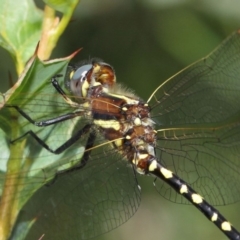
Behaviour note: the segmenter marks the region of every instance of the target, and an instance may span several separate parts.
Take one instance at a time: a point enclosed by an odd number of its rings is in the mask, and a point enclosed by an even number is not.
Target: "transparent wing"
[[[39,239],[43,234],[50,239],[56,238],[61,239],[88,239],[112,230],[125,222],[136,212],[140,202],[140,193],[133,170],[124,158],[111,148],[111,144],[106,142],[98,131],[95,143],[96,148],[91,153],[86,166],[82,169],[58,176],[55,182],[53,179],[58,171],[63,170],[80,163],[89,137],[89,133],[84,134],[77,142],[60,154],[54,154],[46,150],[29,135],[8,146],[21,148],[21,154],[17,156],[12,156],[8,153],[0,158],[1,168],[1,184],[5,183],[5,189],[14,189],[5,193],[1,203],[15,200],[20,206],[24,206],[13,234],[12,239]],[[19,93],[9,104],[18,106],[36,122],[57,117],[77,110],[84,113],[80,116],[69,120],[45,127],[38,127],[31,123],[19,114],[16,109],[7,107],[1,110],[2,116],[11,116],[15,115],[20,126],[17,136],[20,136],[30,130],[34,132],[41,139],[53,150],[57,148],[73,136],[88,123],[92,121],[88,114],[90,110],[86,107],[79,107],[68,105],[48,82],[36,96],[30,93]],[[6,176],[6,165],[8,160],[21,167]],[[5,139],[2,149],[7,147],[11,138],[5,134]],[[24,235],[33,223],[32,231],[25,237]],[[14,132],[14,129],[9,129],[9,132]],[[98,147],[98,144],[105,144]]]
[[[87,239],[92,238],[109,231],[117,227],[127,221],[137,210],[140,202],[140,192],[135,179],[132,168],[127,166],[127,162],[123,160],[113,149],[106,149],[104,152],[99,149],[92,152],[88,163],[83,169],[60,176],[53,184],[41,188],[26,205],[23,210],[19,220],[22,224],[30,219],[36,219],[36,223],[32,227],[29,233],[25,239],[38,239],[43,235],[49,239]],[[17,229],[15,234],[18,235]]]
[[[157,88],[149,100],[152,107],[152,115],[153,119],[156,123],[158,131],[158,156],[160,161],[186,181],[208,201],[213,204],[218,205],[222,205],[239,201],[240,197],[240,183],[239,179],[240,171],[240,108],[239,108],[240,96],[240,33],[236,32],[227,39],[211,54],[205,58],[193,64],[176,75],[169,79]],[[175,192],[163,183],[157,182],[157,189],[163,196],[172,201],[177,202],[186,202],[183,198],[177,196]]]

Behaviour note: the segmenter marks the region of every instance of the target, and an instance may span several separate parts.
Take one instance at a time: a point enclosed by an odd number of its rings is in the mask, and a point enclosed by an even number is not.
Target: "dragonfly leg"
[[[93,124],[86,124],[83,128],[77,131],[73,136],[60,146],[57,149],[53,150],[41,139],[31,130],[27,132],[18,138],[11,141],[12,144],[17,141],[29,135],[35,139],[39,144],[40,145],[50,152],[54,154],[60,154],[71,146],[80,139],[82,135],[86,134],[90,129],[92,125]]]
[[[59,175],[70,172],[81,169],[82,168],[86,165],[88,160],[91,153],[91,149],[93,146],[96,139],[96,135],[95,131],[91,131],[88,138],[85,148],[85,151],[82,157],[80,164],[76,165],[75,166],[71,168],[66,170],[60,171],[57,172],[57,175]]]
[[[56,89],[59,94],[63,96],[63,98],[68,98],[67,95],[63,89],[62,89],[57,80],[57,78],[62,77],[62,75],[60,74],[56,74],[58,75],[53,76],[51,80],[51,82],[54,88]]]
[[[36,122],[38,121],[35,121],[26,113],[20,108],[18,106],[12,105],[7,106],[10,107],[14,108],[25,118],[31,123],[35,125],[35,126],[42,127],[48,126],[54,124],[77,117],[82,115],[83,113],[81,111],[77,111],[75,112],[69,113],[53,118],[42,121]]]
[[[61,176],[69,173],[74,171],[82,169],[87,163],[88,160],[91,153],[91,149],[93,146],[96,138],[96,134],[95,131],[91,131],[88,138],[85,148],[85,151],[80,162],[76,165],[71,168],[64,170],[58,171],[52,180],[50,181],[44,186],[48,187],[55,183],[59,176]]]
[[[57,78],[61,77],[63,75],[58,74],[58,75],[53,76],[51,80],[51,82],[53,86],[56,90],[64,99],[67,103],[71,105],[76,106],[76,102],[73,102],[67,95],[63,89],[62,89],[57,80]]]

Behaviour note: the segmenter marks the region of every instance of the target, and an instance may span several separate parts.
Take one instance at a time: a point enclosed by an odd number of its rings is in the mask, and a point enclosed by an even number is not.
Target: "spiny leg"
[[[27,132],[18,138],[11,141],[11,143],[13,143],[29,135],[35,139],[40,145],[50,152],[54,154],[60,154],[63,152],[75,143],[85,134],[89,131],[92,125],[93,124],[86,124],[83,128],[79,130],[69,139],[55,150],[52,149],[41,139],[31,130]],[[72,113],[65,114],[57,117],[38,122],[33,120],[30,116],[17,106],[13,105],[8,105],[8,107],[10,107],[14,108],[25,118],[31,123],[39,127],[45,127],[51,125],[71,119],[82,115],[84,113],[81,111],[76,111]],[[72,101],[68,98],[66,94],[59,84],[56,78],[61,76],[63,75],[56,75],[51,79],[52,84],[59,94],[68,102],[72,103]],[[90,148],[93,146],[95,139],[96,138],[95,133],[91,132],[87,141],[86,148]],[[83,167],[86,163],[89,157],[91,151],[89,151],[84,153],[82,160],[80,164],[77,168],[79,168]]]
[[[95,131],[91,131],[88,138],[87,142],[85,146],[85,151],[81,159],[81,162],[77,165],[76,165],[71,168],[66,170],[60,171],[57,172],[57,175],[61,175],[67,173],[77,170],[81,169],[82,168],[86,165],[90,155],[91,154],[91,150],[88,150],[92,148],[96,139],[96,135]]]
[[[62,74],[58,74],[54,76],[53,76],[51,80],[51,82],[53,86],[57,91],[57,92],[65,98],[66,97],[67,97],[65,92],[61,87],[58,82],[57,79],[58,78],[63,76]]]
[[[27,132],[18,138],[10,142],[13,143],[27,136],[28,135],[32,136],[39,144],[40,145],[50,152],[54,154],[60,154],[71,146],[76,142],[82,137],[82,135],[86,134],[90,129],[92,125],[93,124],[86,124],[83,128],[77,131],[73,136],[60,146],[56,149],[54,150],[52,149],[41,139],[31,130]]]
[[[92,124],[86,124],[83,128],[79,130],[69,139],[55,150],[52,149],[41,139],[32,131],[31,130],[25,133],[25,134],[11,142],[12,143],[13,143],[28,135],[28,134],[32,136],[38,143],[40,145],[50,152],[54,154],[60,154],[63,152],[75,143],[85,134],[89,132],[92,126]],[[63,175],[65,173],[71,172],[75,170],[83,168],[86,164],[89,158],[90,152],[92,151],[85,151],[80,163],[69,169],[60,171],[57,172],[51,181],[46,184],[46,186],[50,186],[55,182],[59,175]],[[95,132],[90,132],[90,134],[87,141],[85,149],[90,149],[93,145],[96,137]]]
[[[6,107],[11,107],[16,109],[19,113],[31,123],[37,126],[42,127],[47,126],[61,122],[67,120],[74,118],[78,116],[80,116],[84,113],[81,110],[70,113],[65,114],[57,117],[38,122],[33,120],[29,115],[22,110],[22,109],[15,105],[9,105]],[[71,99],[67,97],[67,95],[63,89],[62,89],[57,80],[57,78],[63,76],[59,74],[53,77],[52,76],[51,82],[53,86],[56,90],[64,99],[67,103],[75,105],[77,104],[73,102],[72,101]]]
[[[43,147],[50,152],[56,154],[60,154],[76,142],[81,136],[87,132],[88,132],[91,127],[91,123],[86,125],[81,129],[73,136],[59,147],[55,150],[53,150],[41,139],[35,134],[32,130],[28,131],[21,136],[16,139],[12,140],[11,143],[13,143],[23,138],[28,135],[30,135]],[[19,113],[31,123],[39,127],[45,127],[51,125],[71,119],[82,115],[84,113],[81,111],[76,111],[72,113],[68,113],[57,117],[38,122],[33,120],[29,115],[22,110],[22,109],[15,105],[9,105],[6,107],[11,107],[16,109]],[[52,78],[51,82],[54,87],[62,97],[66,100],[68,100],[68,97],[67,97],[65,92],[64,91],[60,86],[56,78],[63,76],[61,75],[57,75]]]
[[[68,169],[64,170],[59,170],[55,175],[53,179],[44,186],[46,186],[48,187],[55,183],[59,176],[61,176],[74,171],[82,169],[87,163],[88,160],[91,152],[91,150],[88,151],[89,148],[90,150],[93,146],[96,138],[96,134],[95,131],[91,131],[88,138],[85,148],[85,151],[82,157],[80,162],[76,165]]]
[[[7,105],[7,107],[11,107],[16,109],[19,113],[31,123],[35,125],[35,126],[42,127],[48,126],[54,124],[67,120],[83,115],[83,111],[79,110],[75,111],[76,112],[69,113],[53,118],[38,122],[33,120],[29,115],[22,110],[22,109],[15,105]],[[67,97],[67,95],[63,89],[62,89],[57,80],[57,78],[62,76],[63,75],[59,74],[52,77],[51,82],[53,86],[59,94],[63,97],[66,102],[75,106],[79,104],[72,102],[72,100],[71,99]]]
[[[13,105],[9,105],[6,107],[11,107],[16,109],[22,116],[28,120],[28,121],[36,126],[40,127],[44,127],[61,122],[71,119],[76,118],[74,117],[82,116],[82,111],[77,111],[72,113],[68,113],[57,117],[38,122],[33,120],[30,116],[17,106]]]
[[[64,99],[68,104],[72,105],[76,105],[76,103],[72,101],[68,96],[67,98],[67,95],[63,89],[62,89],[57,80],[57,78],[61,77],[63,75],[59,74],[57,76],[56,74],[53,78],[52,76],[51,82],[53,86],[56,90]]]

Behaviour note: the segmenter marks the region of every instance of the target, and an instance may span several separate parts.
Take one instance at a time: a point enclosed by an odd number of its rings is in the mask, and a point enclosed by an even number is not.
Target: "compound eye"
[[[88,79],[87,79],[89,71],[91,71],[93,66],[91,65],[93,64],[87,64],[80,67],[75,70],[72,68],[68,69],[66,77],[68,78],[66,84],[68,88],[75,96],[82,97],[86,97],[88,88],[89,86]]]
[[[84,65],[78,68],[72,75],[71,80],[74,81],[78,81],[82,82],[86,80],[86,76],[88,72],[92,69],[92,64],[86,64],[88,65]]]

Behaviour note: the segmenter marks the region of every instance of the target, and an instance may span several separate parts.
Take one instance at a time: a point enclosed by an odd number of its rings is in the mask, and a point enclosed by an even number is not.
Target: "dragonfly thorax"
[[[154,129],[154,123],[151,119],[149,106],[128,90],[123,91],[123,88],[115,83],[115,72],[111,66],[102,62],[97,62],[80,67],[72,74],[71,81],[74,81],[72,92],[74,92],[75,86],[77,89],[77,82],[82,88],[81,93],[84,98],[85,96],[89,106],[89,110],[92,116],[93,122],[96,127],[101,133],[106,140],[111,142],[110,145],[117,150],[119,154],[123,155],[127,160],[135,166],[138,172],[143,173],[147,173],[147,168],[141,169],[144,165],[146,168],[148,164],[143,164],[143,161],[154,158],[154,148],[156,144],[156,132]]]

